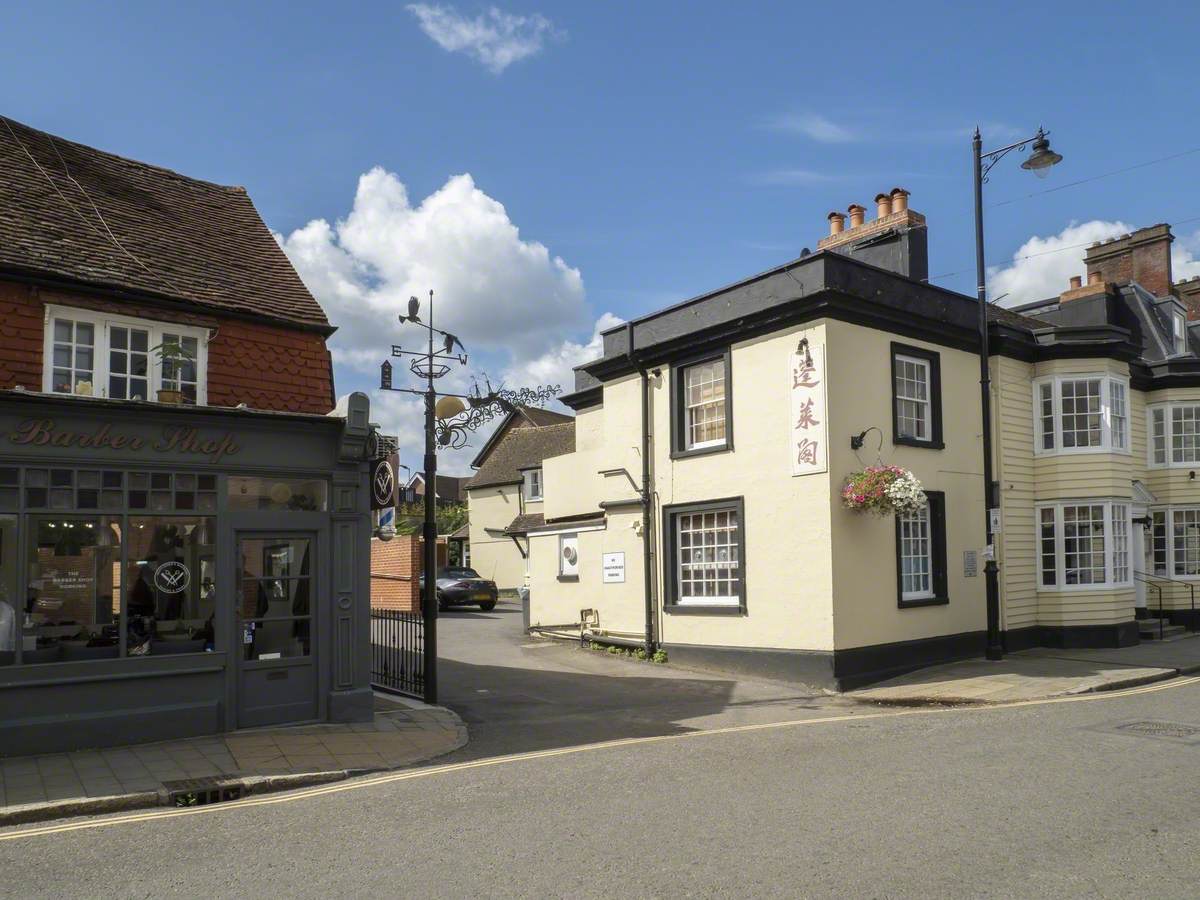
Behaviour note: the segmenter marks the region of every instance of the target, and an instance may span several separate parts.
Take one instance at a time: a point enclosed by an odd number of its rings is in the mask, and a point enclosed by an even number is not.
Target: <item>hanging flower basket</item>
[[[925,506],[927,499],[920,482],[912,472],[897,466],[869,466],[864,471],[853,473],[847,477],[842,493],[843,505],[849,509],[863,511],[882,516],[916,512]]]

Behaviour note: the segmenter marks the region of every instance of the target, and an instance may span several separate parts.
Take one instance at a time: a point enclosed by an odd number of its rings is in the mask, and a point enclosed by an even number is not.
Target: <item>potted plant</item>
[[[879,465],[849,475],[842,490],[843,505],[849,509],[862,511],[882,516],[915,512],[924,507],[927,499],[920,482],[912,472],[897,466]]]
[[[159,359],[164,382],[169,381],[178,385],[178,376],[181,368],[186,364],[194,361],[193,355],[183,348],[178,338],[170,337],[165,337],[161,343],[150,349]],[[177,388],[160,388],[157,393],[158,402],[177,404],[183,403],[183,392]],[[172,373],[169,377],[168,372]]]

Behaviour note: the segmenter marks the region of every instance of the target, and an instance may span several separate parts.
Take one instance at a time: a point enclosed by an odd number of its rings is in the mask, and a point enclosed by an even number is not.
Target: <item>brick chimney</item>
[[[917,280],[925,280],[928,274],[927,239],[925,216],[908,208],[908,191],[900,187],[876,196],[877,218],[865,222],[866,208],[856,203],[848,207],[850,227],[846,227],[846,215],[836,212],[829,213],[829,234],[818,241],[818,250],[831,250]]]
[[[1068,289],[1060,294],[1060,304],[1087,297],[1108,292],[1110,286],[1101,279],[1098,273],[1089,273],[1088,284],[1083,284],[1082,276],[1070,276]]]
[[[1200,320],[1200,276],[1196,276],[1190,279],[1178,282],[1174,285],[1174,292],[1184,304],[1187,310],[1187,317],[1189,321]]]
[[[1167,297],[1172,291],[1171,261],[1171,244],[1174,238],[1167,223],[1147,227],[1123,236],[1088,247],[1085,257],[1089,283],[1093,280],[1122,284],[1136,282],[1157,297]]]

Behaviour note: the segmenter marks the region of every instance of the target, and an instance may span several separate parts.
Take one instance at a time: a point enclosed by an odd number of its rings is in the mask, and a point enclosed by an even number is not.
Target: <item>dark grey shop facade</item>
[[[126,744],[294,722],[369,720],[373,713],[369,677],[369,537],[368,447],[373,443],[366,396],[352,395],[346,418],[101,400],[0,391],[0,756]]]

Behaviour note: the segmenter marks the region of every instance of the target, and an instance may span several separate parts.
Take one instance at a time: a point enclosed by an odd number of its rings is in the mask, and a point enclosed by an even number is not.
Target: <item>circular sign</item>
[[[395,488],[395,477],[389,460],[384,459],[377,462],[372,479],[372,491],[375,508],[382,508],[392,506]]]
[[[156,588],[163,593],[174,594],[186,590],[190,583],[190,573],[188,569],[183,563],[176,561],[170,561],[158,567],[155,573],[154,580]]]

